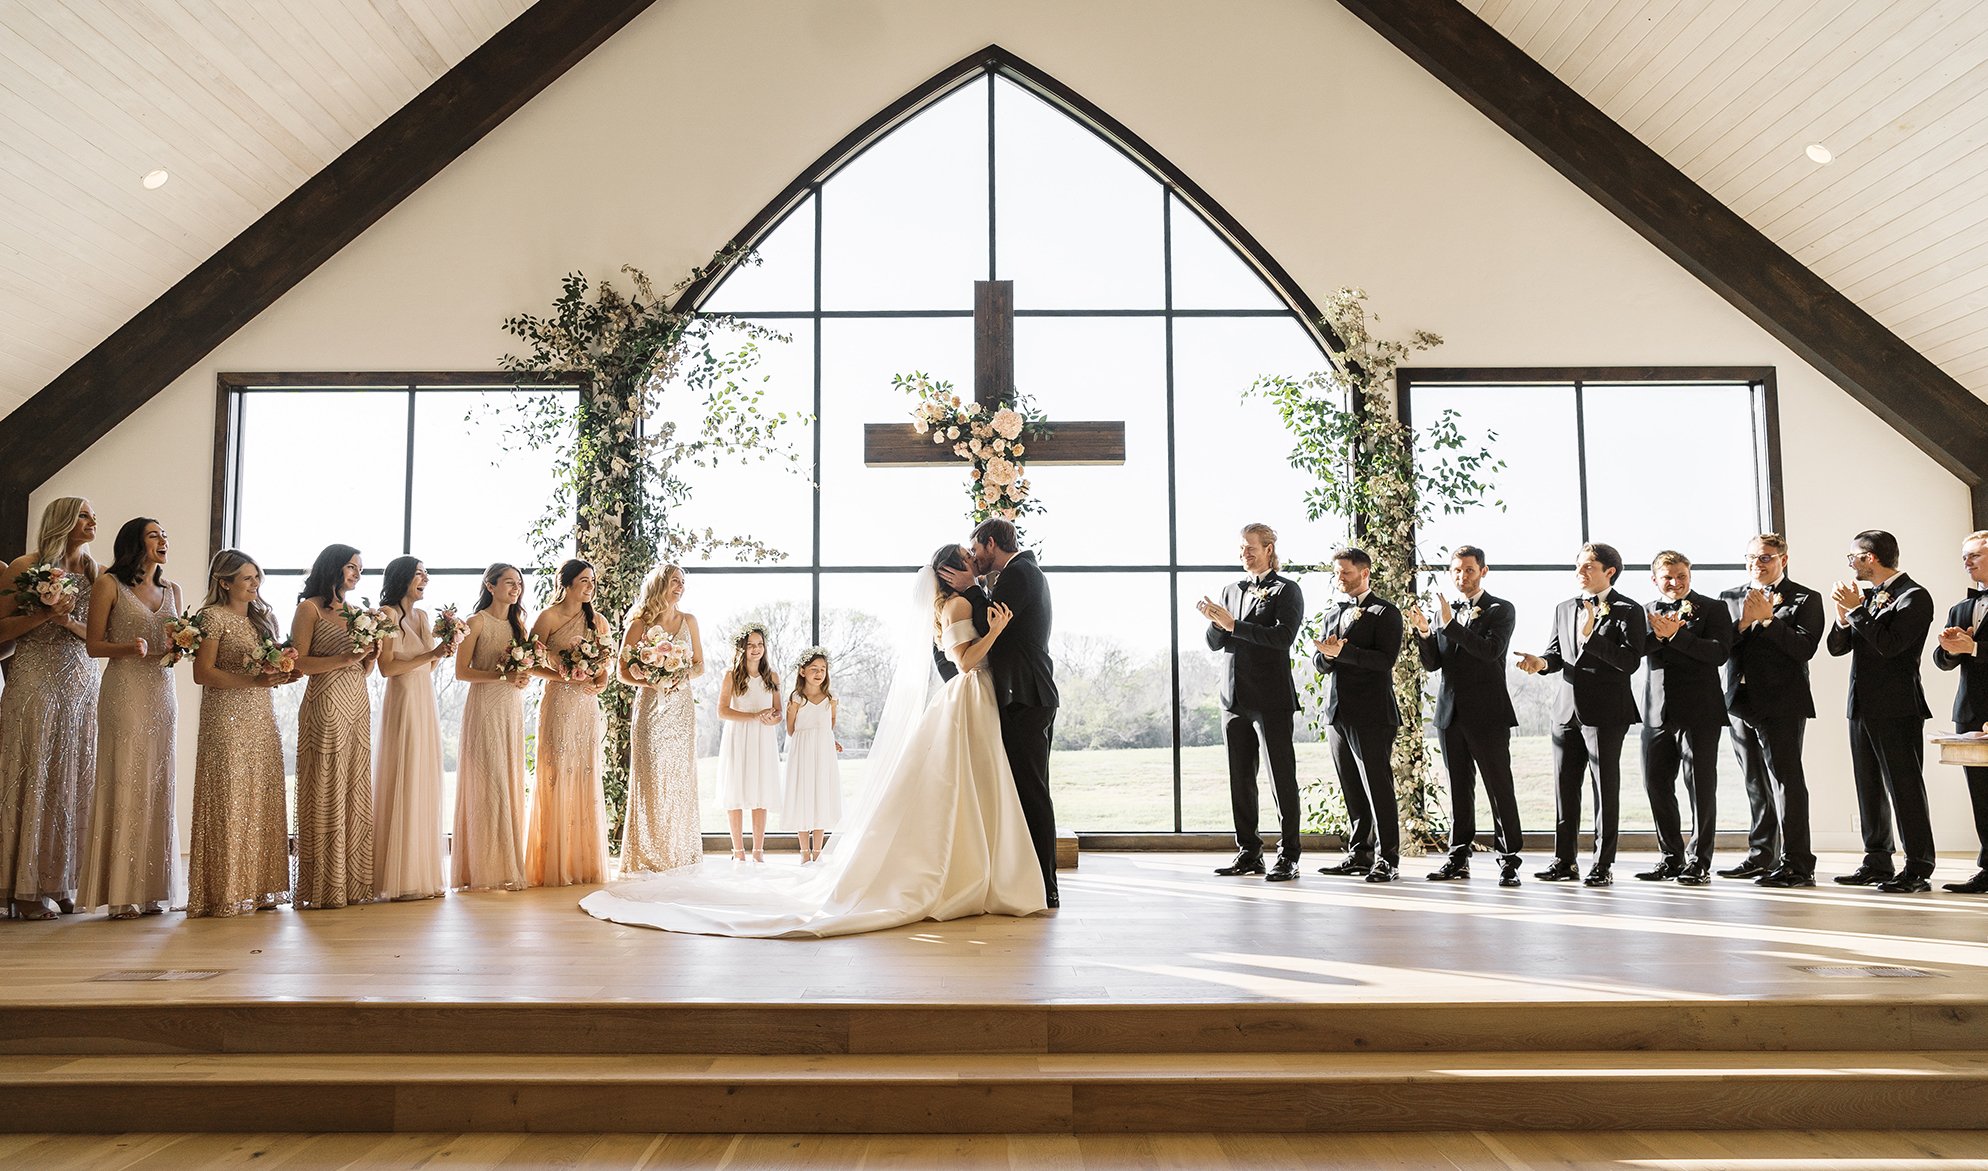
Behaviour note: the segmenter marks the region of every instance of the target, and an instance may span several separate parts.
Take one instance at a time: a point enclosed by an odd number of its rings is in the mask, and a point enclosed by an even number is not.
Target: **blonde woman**
[[[679,609],[686,578],[678,565],[664,563],[647,574],[639,598],[629,613],[618,656],[620,680],[635,688],[631,760],[621,852],[621,875],[664,871],[699,863],[702,853],[696,757],[696,722],[690,683],[705,671],[697,618]],[[632,673],[626,662],[630,651],[650,636],[672,640],[691,662],[685,675],[653,685]]]

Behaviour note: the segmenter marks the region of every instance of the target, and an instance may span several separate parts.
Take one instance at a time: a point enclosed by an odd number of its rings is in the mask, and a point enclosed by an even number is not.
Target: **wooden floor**
[[[0,924],[0,1006],[254,1002],[662,1003],[1340,1004],[1838,999],[1864,1003],[1988,1002],[1988,898],[1943,894],[1898,897],[1850,887],[1778,892],[1726,880],[1701,889],[1631,880],[1642,859],[1624,859],[1616,887],[1599,890],[1530,881],[1517,890],[1499,890],[1488,861],[1472,883],[1425,883],[1426,861],[1410,861],[1408,881],[1382,886],[1309,874],[1292,885],[1212,876],[1213,855],[1090,855],[1062,878],[1063,910],[1030,919],[986,917],[823,941],[744,940],[682,935],[597,922],[575,906],[586,888],[458,895],[446,899],[301,913],[286,910],[231,920],[188,920],[177,914],[114,923],[99,916]],[[1924,976],[1878,979],[1859,969],[1907,968]],[[1823,872],[1846,873],[1854,858],[1828,857]]]
[[[1533,1171],[1595,1168],[1635,1171],[1988,1171],[1988,1133],[1975,1131],[1635,1132],[1478,1132],[1463,1133],[1292,1135],[1268,1134],[855,1136],[789,1135],[352,1135],[122,1135],[117,1137],[0,1135],[0,1169],[113,1171],[248,1166],[304,1171],[350,1168],[564,1168],[580,1171],[619,1169],[955,1168],[1024,1171],[1112,1171],[1136,1169],[1399,1168],[1432,1171]]]

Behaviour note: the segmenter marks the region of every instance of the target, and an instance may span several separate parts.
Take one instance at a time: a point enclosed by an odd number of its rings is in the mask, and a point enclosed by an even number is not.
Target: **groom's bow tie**
[[[1988,595],[1988,588],[1980,587],[1971,587],[1967,592],[1968,599],[1972,600],[1976,600]]]

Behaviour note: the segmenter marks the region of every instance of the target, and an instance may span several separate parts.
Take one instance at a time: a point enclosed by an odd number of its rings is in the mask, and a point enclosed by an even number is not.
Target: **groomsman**
[[[1518,667],[1530,674],[1562,673],[1565,685],[1557,691],[1551,739],[1556,773],[1555,862],[1535,875],[1543,881],[1573,881],[1581,878],[1577,865],[1582,775],[1588,775],[1595,805],[1595,859],[1584,884],[1593,887],[1610,886],[1618,841],[1621,752],[1629,725],[1638,721],[1631,679],[1645,652],[1646,628],[1642,607],[1613,588],[1623,566],[1619,552],[1608,544],[1592,543],[1583,546],[1574,567],[1580,593],[1557,606],[1545,656],[1520,653]]]
[[[1223,589],[1220,603],[1203,596],[1195,608],[1210,622],[1205,638],[1210,649],[1223,654],[1221,690],[1235,832],[1239,854],[1229,865],[1215,869],[1219,875],[1265,875],[1259,820],[1257,777],[1259,745],[1268,757],[1280,825],[1279,858],[1266,877],[1268,881],[1291,881],[1299,874],[1301,808],[1293,747],[1294,715],[1300,703],[1291,672],[1291,651],[1303,619],[1303,599],[1298,583],[1281,576],[1274,529],[1254,522],[1242,528],[1241,561],[1248,577]]]
[[[1441,673],[1434,720],[1440,738],[1452,801],[1451,845],[1447,862],[1426,877],[1433,882],[1467,879],[1475,835],[1475,778],[1481,770],[1491,813],[1502,887],[1518,887],[1523,838],[1511,767],[1510,736],[1517,722],[1507,683],[1505,662],[1516,621],[1512,604],[1488,594],[1482,584],[1489,571],[1481,548],[1464,544],[1456,549],[1449,568],[1457,600],[1438,593],[1439,626],[1433,628],[1420,608],[1406,612],[1417,633],[1417,649],[1425,670]]]
[[[1729,660],[1734,630],[1726,605],[1691,590],[1691,564],[1683,554],[1667,549],[1654,558],[1650,575],[1661,597],[1648,606],[1649,641],[1641,704],[1644,775],[1662,858],[1653,870],[1635,874],[1640,881],[1676,880],[1685,885],[1708,885],[1716,828],[1717,758],[1727,711],[1719,668]],[[1693,827],[1688,847],[1682,836],[1676,786],[1681,766],[1690,798]]]
[[[1978,732],[1988,726],[1988,655],[1983,654],[1979,645],[1984,620],[1988,620],[1988,531],[1971,533],[1962,546],[1962,562],[1972,584],[1967,597],[1949,610],[1945,629],[1940,633],[1933,660],[1940,669],[1960,671],[1959,685],[1952,713],[1957,733]],[[1976,831],[1982,849],[1977,859],[1978,873],[1964,882],[1943,884],[1947,891],[1973,894],[1988,893],[1988,767],[1969,766],[1965,768]]]
[[[1838,582],[1831,594],[1836,618],[1825,639],[1831,656],[1852,656],[1848,704],[1853,768],[1865,854],[1857,871],[1833,879],[1842,885],[1874,885],[1888,893],[1928,892],[1936,860],[1923,772],[1923,724],[1931,717],[1922,688],[1919,663],[1936,609],[1929,593],[1898,569],[1899,549],[1893,534],[1869,529],[1855,536],[1846,559],[1857,582]],[[1906,858],[1903,871],[1894,873],[1892,819],[1894,808]]]
[[[1326,706],[1330,745],[1349,820],[1348,854],[1341,862],[1318,871],[1330,875],[1363,875],[1368,883],[1396,881],[1400,856],[1398,814],[1391,762],[1392,746],[1401,722],[1394,695],[1393,669],[1402,649],[1403,618],[1397,606],[1371,591],[1372,558],[1360,548],[1344,548],[1333,554],[1339,587],[1349,598],[1326,623],[1324,639],[1313,640],[1315,670],[1331,677]]]
[[[1717,872],[1723,878],[1753,878],[1757,885],[1778,888],[1813,887],[1816,860],[1811,847],[1809,801],[1802,756],[1807,722],[1815,716],[1808,666],[1822,640],[1825,621],[1822,594],[1787,577],[1788,545],[1780,534],[1763,532],[1750,543],[1747,554],[1750,582],[1720,594],[1735,625],[1733,651],[1726,668],[1726,701],[1735,755],[1742,770],[1752,816],[1748,856],[1737,866]]]

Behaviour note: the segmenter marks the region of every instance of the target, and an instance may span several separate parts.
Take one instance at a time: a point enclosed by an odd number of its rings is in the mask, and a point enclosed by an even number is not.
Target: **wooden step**
[[[0,1054],[282,1053],[811,1054],[1340,1053],[1582,1051],[1748,1051],[1859,1050],[1877,1053],[1988,1049],[1988,1004],[1971,1000],[1932,1000],[1913,1003],[1823,1000],[1288,1004],[1236,1003],[1002,1005],[826,1002],[769,1004],[588,1002],[363,1002],[195,1001],[172,1004],[92,1002],[8,1006],[0,1016]]]
[[[1988,1128],[1988,1050],[1874,1057],[1861,1051],[1790,1054],[1576,1052],[1363,1054],[1204,1053],[846,1057],[447,1055],[183,1055],[0,1057],[0,1130],[33,1131],[55,1118],[83,1132],[468,1131],[835,1133],[1699,1129],[1810,1128]]]

